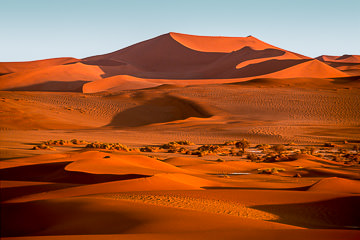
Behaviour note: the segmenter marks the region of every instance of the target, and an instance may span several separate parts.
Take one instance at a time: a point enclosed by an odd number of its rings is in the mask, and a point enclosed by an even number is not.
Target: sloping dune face
[[[349,75],[355,76],[359,76],[360,74],[360,55],[349,55],[335,56],[323,55],[316,58],[320,61],[324,62],[330,66],[339,70]]]
[[[253,37],[209,37],[195,36],[173,33],[169,33],[131,46],[112,53],[87,58],[82,61],[86,64],[99,65],[105,73],[105,77],[117,75],[129,75],[142,78],[169,79],[217,79],[236,78],[243,77],[242,72],[236,66],[244,62],[256,59],[262,59],[267,60],[280,57],[286,55],[286,59],[292,59],[303,60],[309,58],[277,48],[263,42]],[[293,62],[291,66],[296,65],[298,62]],[[279,69],[275,68],[271,71],[276,71]]]
[[[270,45],[252,36],[244,37],[225,37],[199,36],[176,33],[171,32],[133,45],[108,54],[89,57],[81,60],[73,58],[60,58],[29,62],[17,63],[0,63],[0,90],[45,91],[82,91],[86,93],[139,89],[155,87],[164,84],[184,85],[238,82],[261,77],[280,78],[341,78],[353,75],[359,66],[359,56],[351,55],[346,55],[339,57],[323,56],[317,60]],[[322,63],[329,60],[340,66]],[[89,82],[95,83],[85,84]]]
[[[48,59],[35,61],[21,62],[0,62],[0,75],[4,75],[7,74],[21,71],[32,70],[37,68],[46,67],[71,63],[75,63],[81,60],[74,58],[54,58],[52,59]]]
[[[12,90],[35,91],[81,91],[84,83],[101,79],[103,72],[98,66],[92,66],[83,64],[79,62],[73,63],[74,62],[69,63],[65,61],[50,61],[50,64],[45,60],[39,64],[29,65],[25,65],[21,69],[20,65],[11,69],[17,71],[0,76],[0,90]]]
[[[214,115],[213,114],[212,111],[207,107],[201,104],[191,100],[185,98],[172,96],[170,95],[160,96],[160,97],[149,100],[133,108],[128,109],[115,115],[111,122],[108,126],[113,127],[137,127],[152,124],[169,122],[179,120],[183,120],[191,117],[196,118],[208,118]]]

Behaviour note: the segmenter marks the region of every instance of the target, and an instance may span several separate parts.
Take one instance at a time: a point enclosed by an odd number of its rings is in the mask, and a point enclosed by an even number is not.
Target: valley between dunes
[[[273,46],[251,36],[238,38],[196,36],[176,33],[168,33],[114,52],[82,59],[60,58],[28,62],[0,63],[0,161],[1,239],[24,240],[41,239],[135,239],[317,239],[360,239],[360,228],[360,110],[359,56],[355,55],[333,56],[324,55],[314,59]]]

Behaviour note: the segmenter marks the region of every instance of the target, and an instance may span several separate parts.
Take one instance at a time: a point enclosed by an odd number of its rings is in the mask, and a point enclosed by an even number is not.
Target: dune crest
[[[332,178],[327,178],[320,180],[312,186],[310,188],[308,191],[320,192],[345,193],[356,194],[360,194],[360,181],[358,180],[353,180],[335,177],[330,177]]]

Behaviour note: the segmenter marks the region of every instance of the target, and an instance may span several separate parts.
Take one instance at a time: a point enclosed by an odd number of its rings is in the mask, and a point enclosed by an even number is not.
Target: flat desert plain
[[[1,239],[77,239],[262,239],[360,239],[360,56],[355,55],[308,57],[273,46],[253,37],[208,37],[169,33],[114,52],[82,59],[58,58],[27,62],[0,62],[0,123]]]

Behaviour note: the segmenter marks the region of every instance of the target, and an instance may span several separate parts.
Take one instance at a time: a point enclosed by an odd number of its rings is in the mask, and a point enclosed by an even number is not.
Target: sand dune
[[[0,90],[21,90],[54,91],[81,91],[82,84],[91,81],[98,80],[103,73],[99,67],[86,65],[81,63],[73,63],[75,64],[48,66],[50,67],[37,68],[33,70],[22,71],[0,76]],[[72,82],[72,84],[63,86],[68,82]],[[81,84],[76,84],[80,82]]]
[[[106,91],[109,92],[115,92],[125,90],[139,89],[150,88],[160,86],[160,84],[150,82],[145,79],[142,79],[130,76],[122,75],[116,75],[118,76],[110,77],[106,78],[87,83],[83,85],[82,90],[83,93],[93,93]]]
[[[308,191],[325,192],[330,192],[349,193],[355,193],[359,194],[360,192],[360,181],[354,180],[345,179],[341,178],[334,177],[330,178],[325,178],[321,180],[312,186],[310,187]]]
[[[107,91],[116,91],[149,88],[165,84],[183,85],[225,83],[241,81],[259,77],[274,78],[324,78],[345,77],[349,74],[354,75],[357,69],[341,66],[336,69],[311,58],[270,45],[254,37],[217,37],[189,35],[171,32],[133,45],[111,53],[85,58],[81,60],[70,58],[62,58],[20,63],[0,63],[0,90],[47,91],[82,91],[86,93],[93,93]],[[338,62],[350,64],[357,63],[357,55],[345,55],[336,58]],[[335,57],[321,56],[318,60],[335,59]]]
[[[155,123],[162,123],[186,119],[191,117],[202,118],[208,118],[212,116],[213,112],[211,108],[201,104],[185,98],[178,97],[167,95],[165,95],[158,98],[154,98],[140,105],[130,109],[123,111],[116,115],[108,126],[113,127],[133,127],[142,126]]]
[[[322,55],[316,58],[317,59],[321,60],[319,61],[330,62],[335,62],[352,63],[360,63],[360,55],[348,55],[336,56]]]
[[[220,78],[224,79],[229,78],[243,77],[239,71],[236,71],[235,67],[244,62],[264,58],[267,60],[274,59],[278,59],[282,55],[286,56],[279,59],[306,60],[310,60],[310,58],[275,47],[265,43],[253,37],[237,38],[195,36],[175,33],[169,33],[131,46],[112,53],[82,59],[84,63],[98,65],[103,69],[107,76],[111,76],[123,74],[144,78],[169,79],[197,79]],[[282,69],[279,65],[278,67],[267,71],[273,72]],[[137,58],[138,54],[141,54],[142,58]],[[286,64],[283,68],[290,67]],[[252,75],[258,75],[256,72]],[[297,77],[294,73],[292,76]]]
[[[56,58],[52,59],[48,59],[35,61],[23,62],[0,62],[0,76],[3,75],[11,73],[19,72],[24,71],[34,70],[37,68],[41,68],[53,66],[79,62],[80,61],[79,59],[71,58]]]
[[[117,156],[113,155],[109,158],[103,158],[107,155],[102,153],[96,152],[89,152],[82,154],[79,160],[74,161],[65,167],[65,170],[68,171],[83,172],[95,174],[128,174],[149,175],[153,175],[159,173],[180,173],[184,171],[175,167],[171,165],[145,156],[139,155],[125,155]]]
[[[349,75],[356,76],[360,76],[360,55],[353,55],[333,56],[323,55],[316,58],[317,59],[323,62],[324,62],[330,66],[344,72],[345,73]]]
[[[360,239],[359,220],[360,172],[357,145],[360,141],[360,93],[359,65],[358,56],[346,55],[339,57],[324,56],[314,59],[273,46],[252,37],[209,37],[172,33],[168,33],[111,53],[82,59],[62,58],[20,63],[0,63],[0,163],[1,239],[246,239]],[[94,148],[84,144],[93,143],[120,143],[128,146],[129,151]],[[74,140],[63,144],[53,144],[50,149],[43,149],[41,144],[50,139]],[[233,142],[245,138],[251,142],[243,154]],[[284,152],[278,153],[269,146],[257,144],[284,145]]]

